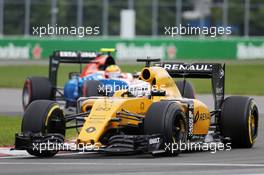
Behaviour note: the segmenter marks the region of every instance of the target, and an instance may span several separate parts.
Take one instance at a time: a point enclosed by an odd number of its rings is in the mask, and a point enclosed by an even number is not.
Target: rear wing
[[[80,71],[81,69],[81,64],[85,64],[93,62],[97,57],[103,54],[102,52],[98,52],[82,51],[54,51],[52,55],[50,56],[49,65],[49,78],[53,86],[56,87],[57,85],[57,76],[58,70],[60,63],[67,63],[76,64],[80,64]],[[115,62],[111,55],[109,53],[108,55],[109,59],[111,59],[111,61],[115,63]]]
[[[54,51],[52,55],[49,57],[52,59],[60,62],[61,63],[87,63],[91,62],[91,60],[95,59],[95,58],[101,54],[102,53],[96,52],[86,52],[68,51]]]
[[[167,62],[160,62],[158,63],[154,63],[154,66],[162,67],[166,70],[167,70],[170,76],[174,78],[180,78],[178,77],[187,78],[204,78],[211,79],[212,85],[212,90],[215,106],[215,110],[220,110],[223,102],[224,100],[225,80],[225,64],[215,63],[192,63],[188,64],[188,63]]]

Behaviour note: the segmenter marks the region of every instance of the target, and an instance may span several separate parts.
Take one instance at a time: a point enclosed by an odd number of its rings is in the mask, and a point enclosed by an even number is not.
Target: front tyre
[[[258,109],[255,102],[254,102],[253,98],[240,96],[232,96],[227,98],[226,98],[223,104],[222,109],[220,121],[220,127],[221,135],[225,137],[230,137],[231,141],[231,146],[234,148],[251,148],[254,144],[256,140],[257,136],[258,128],[258,121],[259,117],[258,113]]]
[[[65,134],[65,130],[66,124],[63,112],[60,108],[58,104],[56,102],[48,100],[36,100],[31,103],[26,110],[23,117],[22,124],[22,133],[26,135],[31,135],[40,134],[46,138],[41,142],[45,143],[49,141],[50,142],[55,143],[53,142],[63,143],[64,138]],[[39,157],[51,157],[55,155],[58,151],[56,150],[43,150],[45,151],[36,150],[32,148],[33,149],[27,149],[27,152],[32,155]],[[60,137],[55,137],[53,136],[57,135]]]
[[[145,117],[144,122],[144,134],[162,134],[164,137],[164,142],[167,145],[171,145],[169,150],[164,144],[164,148],[167,155],[172,156],[177,156],[180,152],[180,145],[181,143],[185,143],[187,138],[187,130],[186,117],[183,110],[182,109],[179,105],[178,103],[171,101],[159,101],[161,102],[156,102],[151,105],[148,110]]]

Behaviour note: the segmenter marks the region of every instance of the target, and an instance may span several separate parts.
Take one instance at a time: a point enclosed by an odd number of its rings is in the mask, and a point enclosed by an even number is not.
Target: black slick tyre
[[[187,127],[185,114],[177,102],[169,101],[159,101],[161,102],[156,102],[151,105],[148,110],[145,117],[144,122],[144,134],[149,134],[147,135],[156,134],[162,134],[164,137],[164,142],[168,145],[174,145],[174,149],[177,145],[177,148],[172,150],[173,149],[165,149],[165,144],[164,146],[165,152],[166,150],[166,155],[175,156],[177,156],[180,152],[180,142],[182,143],[186,142],[187,134]]]
[[[58,104],[56,102],[48,100],[36,100],[31,103],[26,110],[23,117],[21,130],[24,135],[30,135],[39,134],[44,135],[42,136],[56,134],[62,136],[63,139],[65,135],[65,120],[63,112],[60,108]],[[55,155],[58,151],[56,150],[47,150],[40,152],[40,150],[28,149],[27,148],[27,152],[32,155],[40,157],[51,157]],[[61,143],[64,140],[60,140]]]
[[[225,137],[229,137],[231,140],[231,146],[234,148],[251,148],[254,144],[256,140],[258,129],[258,119],[259,121],[258,109],[255,102],[254,102],[253,98],[241,96],[231,96],[227,98],[224,101],[221,112],[220,125],[221,135]]]
[[[52,100],[54,95],[53,94],[53,89],[52,84],[47,77],[27,77],[24,83],[22,94],[22,101],[23,109],[25,110],[30,103],[35,100],[42,100],[40,99]]]

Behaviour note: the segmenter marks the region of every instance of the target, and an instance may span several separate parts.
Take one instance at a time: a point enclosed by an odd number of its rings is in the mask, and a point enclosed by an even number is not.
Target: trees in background
[[[24,34],[25,2],[24,0],[5,0],[4,9],[4,35],[19,35]],[[152,35],[152,0],[134,0],[134,8],[136,12],[136,35]],[[32,33],[32,26],[44,26],[51,22],[51,0],[31,0],[30,17],[30,33]],[[103,4],[103,0],[83,0],[83,26],[96,26],[103,27],[103,12],[104,8]],[[175,0],[158,0],[158,16],[157,21],[158,27],[157,31],[159,36],[164,33],[164,26],[176,26],[176,4]],[[57,8],[56,13],[57,19],[56,23],[60,26],[77,26],[77,0],[57,0]],[[234,30],[233,33],[236,35],[244,35],[244,13],[245,15],[244,1],[238,0],[229,0],[228,11],[228,25],[232,26]],[[264,35],[264,22],[263,18],[264,14],[264,1],[260,0],[250,0],[250,18],[249,35],[256,36]],[[108,12],[108,25],[107,29],[109,35],[119,35],[120,17],[120,10],[128,8],[128,4],[126,0],[109,0]],[[222,25],[223,9],[221,5],[224,0],[212,0],[211,13],[209,17],[211,25]],[[183,11],[192,9],[192,5],[189,0],[184,0],[182,9]],[[183,19],[182,19],[183,24],[187,22]]]

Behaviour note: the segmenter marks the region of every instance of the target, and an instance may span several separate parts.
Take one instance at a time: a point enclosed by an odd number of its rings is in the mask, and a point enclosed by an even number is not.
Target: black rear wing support
[[[154,66],[162,67],[167,70],[171,77],[176,78],[202,78],[211,79],[213,97],[214,99],[214,106],[216,111],[220,110],[224,100],[225,88],[225,64],[215,63],[191,63],[191,64],[171,62],[161,62],[159,63],[154,63]]]

